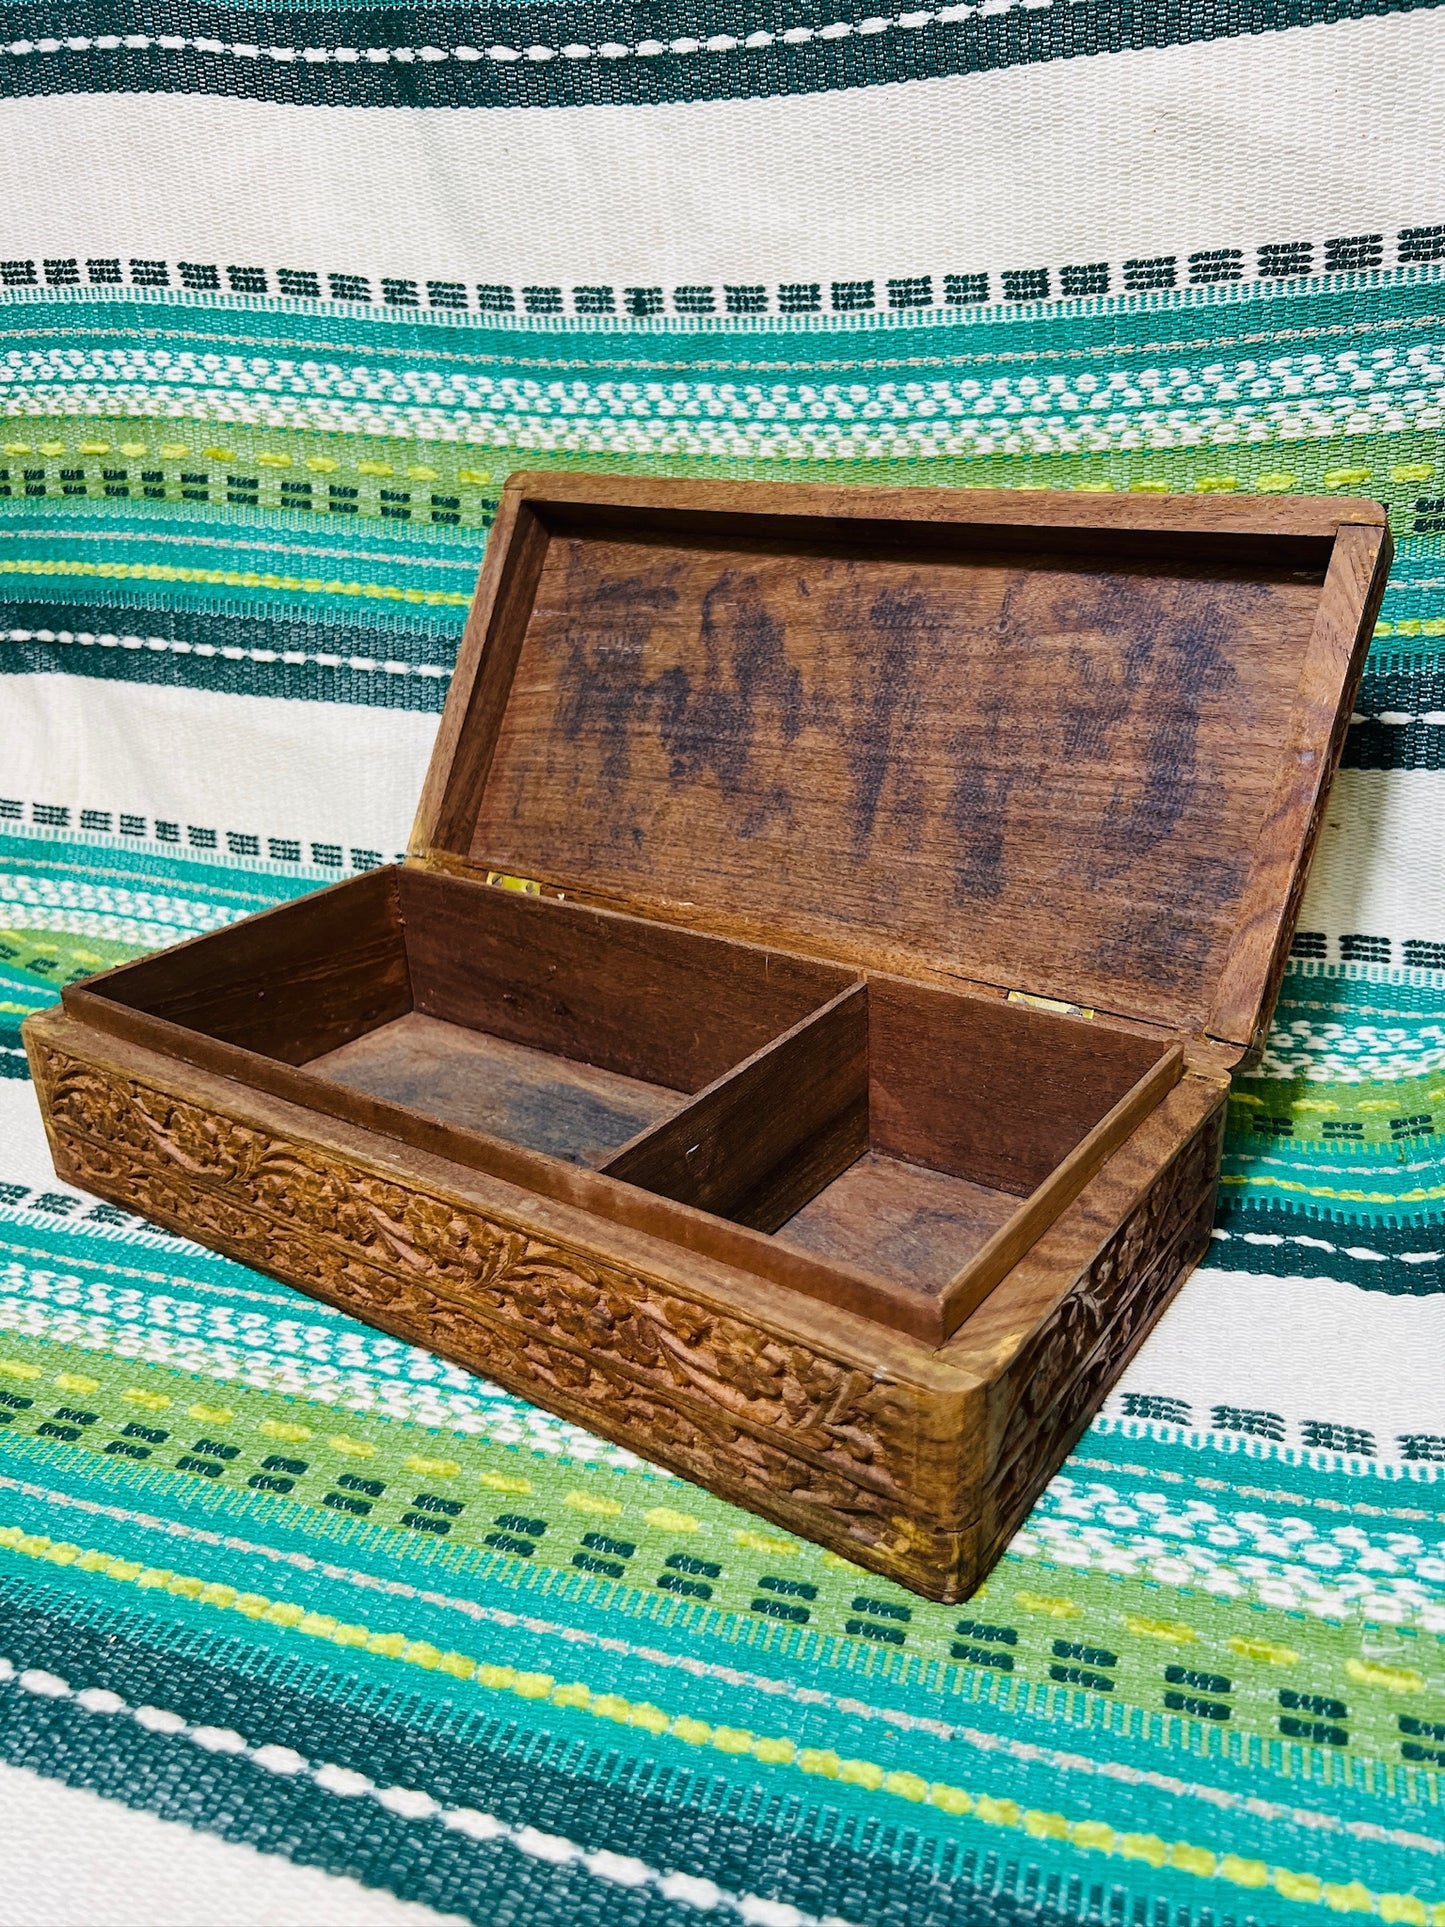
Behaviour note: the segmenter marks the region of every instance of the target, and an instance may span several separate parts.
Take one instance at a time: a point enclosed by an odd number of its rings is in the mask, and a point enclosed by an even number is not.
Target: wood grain
[[[1178,1047],[1159,1058],[1050,1172],[1020,1207],[967,1262],[940,1295],[941,1336],[949,1336],[1007,1275],[1114,1152],[1133,1134],[1182,1076],[1185,1058]]]
[[[840,534],[871,522],[948,529],[981,526],[1019,529],[1123,529],[1191,535],[1224,533],[1243,543],[1264,544],[1333,537],[1342,523],[1386,525],[1381,504],[1360,498],[1202,495],[1096,495],[1062,491],[743,482],[560,471],[517,471],[507,479],[501,503],[523,502],[554,526],[572,526],[579,513],[613,527],[634,527],[640,513],[656,515],[671,530],[714,532],[722,519],[749,513],[767,518],[788,533],[820,528]]]
[[[196,1062],[210,1061],[207,1040],[217,1040],[289,1064],[299,1064],[409,1010],[412,994],[396,889],[398,871],[385,869],[363,875],[91,978],[61,993],[75,1007],[91,1006],[91,1021],[124,1029],[126,1013],[146,1013],[193,1037]]]
[[[1033,1192],[1099,1122],[1156,1065],[1167,1049],[1165,1042],[1120,1032],[1107,1024],[1073,1019],[1028,1007],[944,992],[891,977],[869,977],[872,1140],[882,1152],[1024,1198]]]
[[[404,870],[399,877],[399,895],[415,1008],[424,1014],[680,1091],[695,1093],[849,987],[856,973],[770,949],[425,872]]]
[[[830,1262],[893,1278],[935,1306],[964,1264],[1019,1213],[1019,1200],[1008,1193],[870,1148],[779,1228],[779,1241]],[[947,1334],[939,1317],[934,1333],[940,1342]]]
[[[431,847],[454,847],[468,839],[475,816],[474,799],[484,791],[500,720],[508,700],[519,651],[550,537],[544,524],[519,490],[504,491],[486,546],[477,590],[470,607],[459,656],[460,674],[453,677],[408,848],[420,853]]]

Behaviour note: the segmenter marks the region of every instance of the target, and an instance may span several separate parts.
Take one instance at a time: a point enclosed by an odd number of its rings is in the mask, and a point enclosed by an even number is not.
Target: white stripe
[[[1298,926],[1336,939],[1344,933],[1390,937],[1394,946],[1391,962],[1402,962],[1401,944],[1409,939],[1445,944],[1445,770],[1374,771],[1342,770],[1335,779]]]
[[[106,1799],[89,1790],[46,1779],[23,1768],[0,1764],[0,1831],[5,1843],[5,1879],[0,1885],[0,1927],[197,1927],[277,1927],[277,1923],[306,1923],[306,1927],[469,1927],[460,1916],[442,1914],[340,1875],[335,1875]]]
[[[328,839],[348,853],[353,846],[373,849],[389,859],[405,848],[439,718],[430,713],[239,695],[56,675],[5,678],[6,744],[3,784],[9,796],[70,807],[76,825],[82,808],[142,812],[148,817],[207,827],[297,839],[305,854],[314,838]]]
[[[539,381],[483,359],[463,336],[434,337],[428,347],[445,366],[427,370],[416,351],[378,355],[368,366],[310,362],[278,392],[268,380],[268,356],[211,354],[179,371],[168,351],[94,345],[86,351],[48,347],[11,351],[8,362],[11,455],[34,454],[23,424],[30,416],[106,416],[256,425],[300,432],[388,436],[482,447],[619,455],[663,451],[758,457],[771,453],[820,458],[1140,451],[1145,479],[1151,452],[1201,450],[1210,467],[1231,466],[1239,446],[1275,444],[1284,460],[1293,443],[1355,434],[1420,434],[1441,428],[1445,343],[1412,333],[1373,350],[1366,368],[1356,348],[1276,358],[1265,372],[1251,354],[1176,356],[1168,372],[1107,365],[1100,350],[1018,356],[1019,371],[990,378],[970,356],[928,358],[908,380],[885,357],[877,384],[858,384],[846,376],[716,381],[707,367],[689,379],[634,381],[605,370],[591,382],[561,376],[542,359]],[[1416,282],[1441,283],[1445,269],[1412,269]],[[459,569],[455,554],[434,556],[432,567]],[[11,568],[44,570],[21,555]]]
[[[45,166],[15,170],[0,208],[0,255],[21,257],[117,255],[386,275],[527,283],[701,284],[1006,269],[1133,257],[1380,231],[1445,219],[1445,118],[1438,113],[1445,17],[1435,9],[1188,46],[1064,60],[980,74],[796,96],[656,106],[441,111],[308,107],[165,93],[67,97],[63,142],[47,95],[4,102],[9,145],[45,156]],[[190,156],[206,152],[220,190],[186,192]],[[276,181],[305,179],[305,194],[276,195]]]
[[[42,1195],[49,1192],[72,1196],[82,1201],[87,1210],[96,1200],[76,1187],[56,1180],[32,1085],[21,1079],[4,1079],[0,1081],[0,1183],[24,1185]]]
[[[1276,1277],[1203,1269],[1194,1272],[1124,1375],[1105,1409],[1112,1416],[1123,1416],[1126,1392],[1179,1399],[1191,1407],[1190,1423],[1207,1430],[1217,1405],[1278,1414],[1291,1444],[1301,1441],[1305,1420],[1361,1428],[1373,1434],[1378,1461],[1402,1460],[1401,1434],[1445,1434],[1438,1363],[1445,1349],[1445,1296],[1393,1297],[1328,1278]]]

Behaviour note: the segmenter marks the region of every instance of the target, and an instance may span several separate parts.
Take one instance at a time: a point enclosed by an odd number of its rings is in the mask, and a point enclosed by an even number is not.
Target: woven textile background
[[[434,8],[251,0],[11,0],[0,26],[0,702],[0,1924],[477,1922],[483,1927],[752,1927],[1387,1922],[1445,1924],[1445,1159],[1445,12],[1404,0],[972,0],[871,13],[872,0],[514,0]],[[518,466],[1079,489],[1345,492],[1388,500],[1400,550],[1267,1058],[1236,1090],[1215,1247],[984,1588],[964,1609],[930,1606],[397,1342],[54,1181],[17,1032],[65,981],[392,858],[404,842],[499,483]]]

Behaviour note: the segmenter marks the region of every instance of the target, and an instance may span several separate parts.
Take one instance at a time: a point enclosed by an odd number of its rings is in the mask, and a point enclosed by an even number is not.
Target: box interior
[[[621,1149],[684,1109],[692,1097],[801,1021],[851,981],[846,972],[767,955],[669,927],[657,927],[443,876],[402,870],[393,874],[396,903],[395,941],[403,958],[408,1001],[396,1015],[304,1060],[311,1074],[463,1128],[591,1169],[602,1169]]]
[[[598,1175],[587,1203],[783,1282],[923,1333],[941,1334],[958,1275],[1168,1058],[1169,1040],[982,997],[854,971],[660,924],[417,869],[376,872],[121,970],[84,992],[181,1038],[208,1039],[221,1069],[240,1051],[274,1090],[510,1177],[507,1148],[536,1154],[524,1176],[537,1189],[575,1198],[551,1161]]]
[[[776,1232],[781,1242],[831,1262],[850,1264],[931,1297],[941,1295],[971,1258],[1015,1217],[1021,1202],[1036,1193],[1114,1107],[1166,1059],[1168,1045],[1156,1040],[999,1001],[979,999],[878,976],[868,981],[868,1135],[862,1152]]]

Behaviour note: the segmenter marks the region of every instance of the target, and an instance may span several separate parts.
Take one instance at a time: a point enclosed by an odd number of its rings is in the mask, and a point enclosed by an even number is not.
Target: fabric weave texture
[[[1424,0],[980,0],[871,13],[853,0],[514,0],[434,7],[233,0],[27,0],[0,9],[0,691],[0,1832],[0,1923],[475,1922],[480,1926],[1297,1927],[1337,1918],[1445,1927],[1445,1159],[1445,115],[1445,14]],[[517,467],[1085,490],[1366,494],[1389,504],[1398,554],[1265,1060],[1235,1085],[1214,1246],[980,1593],[962,1609],[929,1605],[457,1370],[55,1181],[18,1034],[65,982],[395,858],[404,844],[499,485]]]

